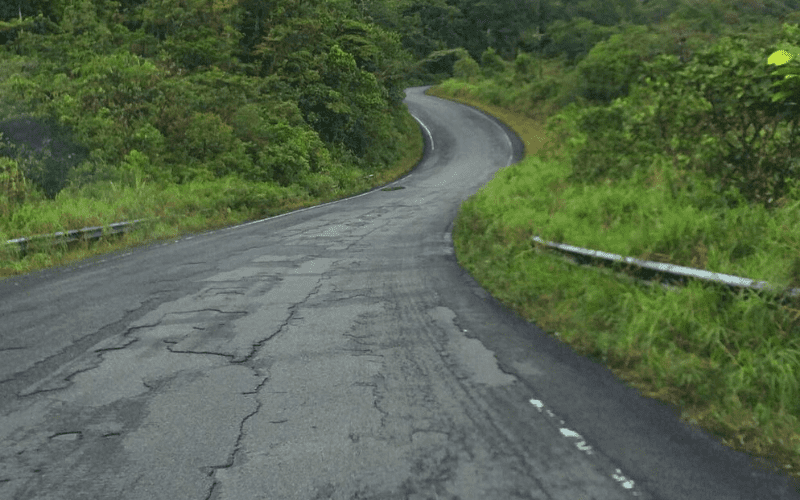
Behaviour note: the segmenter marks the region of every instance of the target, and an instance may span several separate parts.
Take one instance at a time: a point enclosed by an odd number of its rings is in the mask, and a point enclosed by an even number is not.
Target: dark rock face
[[[88,150],[71,140],[69,132],[53,120],[29,117],[19,117],[0,122],[0,131],[4,135],[0,147],[0,155],[18,159],[27,178],[42,188],[46,195],[51,198],[66,186],[69,171],[88,157]]]

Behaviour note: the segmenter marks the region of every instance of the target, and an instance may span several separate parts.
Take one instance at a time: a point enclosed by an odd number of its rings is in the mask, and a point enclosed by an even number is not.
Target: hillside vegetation
[[[102,1],[78,0],[61,2],[3,2],[6,19],[0,27],[0,131],[4,132],[0,161],[0,240],[127,220],[160,217],[158,222],[121,243],[108,241],[90,248],[31,249],[22,257],[12,248],[3,248],[0,265],[4,274],[20,272],[147,240],[226,225],[364,191],[408,172],[422,153],[418,128],[402,103],[407,70],[413,60],[396,34],[369,22],[350,1],[240,1],[230,0]]]
[[[493,180],[462,205],[453,233],[458,261],[492,294],[581,353],[601,362],[645,394],[671,404],[684,420],[705,428],[729,446],[761,458],[790,476],[800,477],[800,301],[773,294],[729,290],[697,281],[676,289],[645,285],[603,268],[581,266],[531,241],[531,236],[636,257],[769,281],[781,288],[800,286],[800,153],[797,79],[783,77],[799,73],[796,61],[780,70],[766,61],[777,50],[800,45],[800,26],[792,23],[765,22],[740,29],[729,26],[693,35],[706,41],[686,53],[670,53],[669,26],[684,22],[674,13],[662,25],[627,25],[577,58],[538,58],[522,52],[510,61],[487,49],[477,61],[464,51],[454,65],[456,76],[429,92],[478,106],[509,124],[527,143],[526,159],[497,173]]]

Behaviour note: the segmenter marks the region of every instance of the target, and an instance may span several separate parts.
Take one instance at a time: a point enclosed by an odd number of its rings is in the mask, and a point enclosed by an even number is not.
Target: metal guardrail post
[[[71,230],[45,235],[36,235],[29,237],[18,238],[6,241],[6,245],[19,245],[20,251],[24,254],[31,243],[50,240],[50,245],[64,244],[81,240],[86,240],[99,239],[104,235],[124,233],[129,231],[139,224],[156,220],[156,218],[149,219],[139,219],[134,221],[113,223],[107,226],[86,227],[78,230]]]
[[[639,278],[685,284],[688,279],[697,279],[731,288],[746,288],[754,290],[758,293],[768,292],[783,296],[794,297],[800,296],[800,289],[779,289],[764,281],[757,281],[750,279],[665,263],[649,261],[563,244],[546,241],[535,235],[532,239],[535,242],[558,251],[576,256],[577,260],[582,263],[603,261],[609,263],[616,268],[621,268],[625,271],[632,271]]]

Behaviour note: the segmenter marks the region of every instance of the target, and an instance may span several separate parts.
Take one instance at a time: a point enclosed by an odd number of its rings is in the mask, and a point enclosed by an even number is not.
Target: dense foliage
[[[404,86],[412,82],[429,83],[454,75],[466,80],[491,79],[533,102],[558,97],[558,107],[574,102],[588,107],[567,128],[586,137],[575,158],[583,178],[628,169],[655,151],[719,176],[721,193],[729,184],[746,188],[751,199],[779,199],[785,187],[781,177],[795,172],[797,79],[792,78],[798,60],[779,68],[764,63],[765,57],[781,43],[796,43],[794,32],[778,28],[799,20],[797,0],[732,1],[540,0],[83,0],[36,1],[4,0],[0,2],[0,152],[10,160],[3,163],[5,213],[29,199],[90,191],[105,182],[134,187],[149,183],[165,186],[233,177],[250,183],[313,184],[318,192],[336,190],[353,166],[367,173],[397,160]],[[544,60],[558,61],[575,76],[573,82],[557,87],[542,77]],[[641,100],[651,102],[642,112]]]
[[[526,45],[524,31],[519,31],[505,44],[464,45],[467,49],[439,49],[453,55],[452,73],[462,81],[478,84],[494,95],[495,104],[533,109],[541,102],[551,102],[564,112],[552,119],[571,155],[575,181],[592,182],[604,178],[630,178],[637,169],[647,167],[656,156],[666,156],[679,168],[700,171],[717,181],[718,202],[736,204],[729,190],[734,188],[748,201],[770,207],[787,194],[787,181],[800,174],[800,141],[798,137],[800,79],[794,77],[800,67],[797,57],[781,67],[766,62],[775,50],[798,45],[800,39],[798,5],[764,3],[757,7],[745,2],[684,2],[656,9],[657,2],[626,4],[611,2],[591,11],[583,9],[588,3],[571,4],[570,18],[560,2],[542,2],[541,16],[547,27],[539,48]],[[560,75],[555,78],[542,75],[542,66],[545,61],[560,63]],[[523,4],[516,19],[524,17],[527,4]]]
[[[2,2],[0,8],[7,18],[0,26],[5,43],[0,61],[1,121],[6,121],[6,155],[21,144],[7,132],[26,129],[14,120],[24,115],[35,119],[28,127],[58,127],[65,146],[58,151],[46,145],[28,145],[25,155],[10,155],[17,160],[5,168],[10,172],[21,171],[43,194],[51,198],[68,186],[74,189],[100,182],[173,184],[229,176],[288,185],[309,174],[327,174],[344,165],[356,165],[368,170],[385,166],[396,159],[404,72],[410,60],[396,35],[367,22],[349,2],[283,0],[270,2],[225,0],[109,1],[78,0],[70,2]]]
[[[11,155],[33,188],[51,198],[68,186],[75,188],[102,181],[177,183],[235,175],[245,180],[291,184],[306,175],[327,175],[348,164],[371,170],[395,160],[403,87],[411,81],[428,82],[454,75],[491,77],[502,74],[509,60],[514,62],[515,83],[533,84],[543,57],[560,59],[579,70],[584,83],[578,94],[587,99],[606,102],[626,95],[644,63],[659,54],[674,55],[684,62],[714,36],[738,26],[755,34],[768,19],[791,19],[798,1],[687,1],[445,0],[80,0],[36,1],[4,0],[0,2],[0,89],[1,93],[0,122],[30,116],[59,136],[59,145],[30,145]],[[2,147],[7,156],[22,145],[1,128],[14,143]]]
[[[796,79],[784,79],[767,60],[768,55],[781,46],[800,43],[800,28],[786,23],[781,30],[774,30],[771,43],[754,38],[723,36],[710,46],[695,52],[691,60],[684,62],[674,56],[661,54],[650,61],[625,63],[625,53],[609,54],[604,44],[598,44],[578,67],[585,72],[584,97],[602,105],[583,107],[568,128],[584,138],[573,159],[575,179],[594,180],[602,176],[631,177],[634,168],[645,165],[656,155],[667,155],[679,168],[697,170],[716,180],[719,193],[726,193],[733,186],[749,201],[769,206],[786,195],[786,181],[800,175],[800,148],[797,101],[800,93]],[[592,79],[591,75],[604,74],[604,68],[614,68],[614,64],[621,64],[614,73],[623,79],[617,85],[612,77]],[[607,87],[610,81],[614,92],[609,95]]]

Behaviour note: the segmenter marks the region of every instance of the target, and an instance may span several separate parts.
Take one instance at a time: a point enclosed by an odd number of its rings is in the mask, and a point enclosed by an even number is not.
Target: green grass
[[[358,194],[393,181],[411,171],[422,156],[424,144],[417,123],[409,113],[405,115],[400,159],[388,168],[368,172],[352,167],[333,172],[315,174],[286,187],[270,183],[251,183],[232,177],[165,187],[141,183],[134,187],[122,187],[114,184],[96,185],[78,190],[63,190],[54,200],[32,199],[0,219],[0,243],[16,238],[137,219],[159,218],[155,222],[121,236],[112,236],[91,242],[80,242],[67,248],[62,246],[33,249],[21,257],[17,246],[0,244],[0,278],[26,273],[45,268],[64,265],[90,257],[194,233],[221,228],[260,218],[272,216]]]
[[[773,213],[743,204],[731,211],[718,205],[705,178],[675,170],[671,161],[657,157],[628,181],[607,180],[594,184],[571,184],[566,180],[571,171],[567,160],[558,156],[559,146],[548,141],[544,121],[557,108],[550,102],[535,110],[504,102],[519,111],[484,103],[497,101],[497,90],[486,92],[491,83],[475,85],[449,80],[428,93],[466,103],[494,115],[517,132],[526,144],[526,159],[498,172],[492,181],[462,205],[453,233],[458,261],[495,297],[585,355],[602,363],[643,394],[674,406],[686,421],[706,429],[730,447],[766,459],[768,464],[798,479],[800,475],[800,299],[787,304],[749,292],[735,294],[697,281],[675,290],[643,285],[597,267],[579,266],[530,241],[532,236],[589,248],[768,281],[781,286],[800,286],[800,192],[796,191]],[[693,192],[680,188],[674,198],[669,184],[680,186],[694,183]]]

